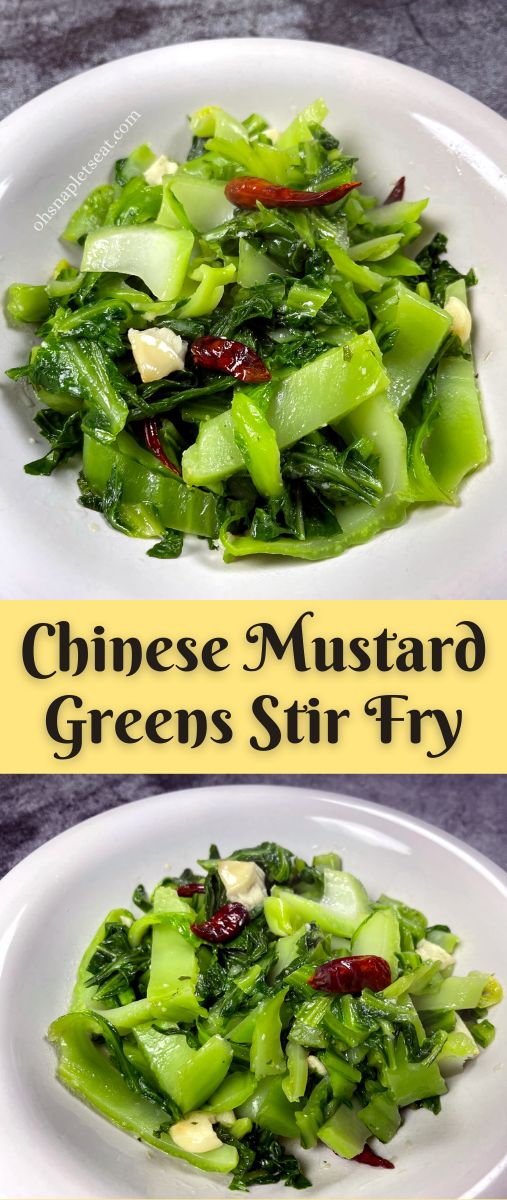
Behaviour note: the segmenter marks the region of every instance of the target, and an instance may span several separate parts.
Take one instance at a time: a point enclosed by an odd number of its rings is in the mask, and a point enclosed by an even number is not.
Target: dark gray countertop
[[[505,819],[507,800],[507,776],[397,776],[337,775],[303,776],[244,775],[242,781],[322,788],[385,804],[426,820],[461,838],[507,869],[507,827]],[[104,810],[152,794],[184,788],[235,782],[235,776],[155,775],[123,776],[119,775],[71,776],[5,776],[0,779],[0,876],[32,850],[62,830]]]
[[[22,0],[14,6],[10,0],[0,0],[2,51],[0,67],[0,117],[47,88],[76,73],[109,60],[165,44],[209,38],[250,36],[301,38],[350,46],[385,56],[413,66],[450,82],[507,116],[507,49],[505,0],[390,0],[307,0],[213,0],[134,0],[88,0],[83,6],[68,0],[55,0],[44,6],[34,0]]]

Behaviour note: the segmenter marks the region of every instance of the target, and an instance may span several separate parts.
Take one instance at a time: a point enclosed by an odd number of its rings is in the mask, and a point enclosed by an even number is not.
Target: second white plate
[[[500,933],[507,925],[507,877],[499,868],[464,845],[428,825],[380,806],[320,791],[240,785],[225,788],[207,788],[158,796],[114,809],[73,828],[35,852],[0,883],[0,1196],[35,1200],[192,1197],[196,1200],[227,1195],[227,1181],[196,1171],[136,1142],[75,1099],[56,1081],[54,1053],[44,1039],[49,1022],[67,1008],[78,960],[95,929],[111,907],[129,906],[133,886],[142,881],[150,888],[165,874],[195,863],[213,839],[224,854],[267,838],[284,843],[306,857],[333,848],[343,855],[345,866],[362,879],[373,897],[386,890],[421,908],[432,922],[447,922],[462,938],[458,971],[492,970],[507,983],[507,945]],[[507,1006],[506,1002],[492,1012],[498,1035],[486,1052],[453,1081],[438,1118],[425,1110],[411,1111],[389,1149],[396,1171],[378,1171],[316,1151],[303,1156],[315,1188],[307,1196],[322,1200],[342,1194],[348,1197],[411,1198],[499,1197],[506,1194],[507,1174],[504,1128],[507,1045]],[[286,1188],[270,1189],[270,1197],[288,1196]]]

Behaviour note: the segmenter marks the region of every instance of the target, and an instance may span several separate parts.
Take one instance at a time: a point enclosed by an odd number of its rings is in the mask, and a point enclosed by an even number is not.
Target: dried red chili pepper
[[[395,184],[383,204],[386,205],[403,200],[405,189],[405,176],[401,176]]]
[[[244,383],[255,383],[266,382],[271,379],[271,374],[261,358],[252,350],[242,343],[223,338],[207,335],[200,338],[191,345],[191,354],[196,364],[208,368],[227,372]]]
[[[391,971],[388,962],[380,957],[373,955],[359,955],[334,959],[320,965],[308,982],[315,989],[341,994],[351,994],[360,993],[365,987],[373,991],[380,991],[391,983]]]
[[[353,1160],[374,1167],[380,1167],[388,1169],[394,1169],[394,1163],[380,1156],[372,1149],[366,1144],[362,1152],[355,1156]]]
[[[178,467],[169,460],[163,448],[159,438],[157,422],[155,418],[147,418],[144,422],[144,431],[145,443],[148,449],[153,452],[159,461],[173,473],[180,476],[181,472]]]
[[[248,910],[241,904],[236,902],[231,902],[223,905],[212,917],[200,924],[192,924],[191,928],[194,933],[203,940],[212,943],[221,943],[230,941],[238,935],[249,921],[250,917]]]
[[[201,894],[205,892],[205,886],[203,883],[193,882],[179,885],[177,891],[178,896],[183,897],[191,897],[196,894]]]
[[[313,207],[331,204],[341,199],[353,189],[361,185],[360,181],[348,182],[334,188],[321,191],[298,190],[274,184],[260,178],[247,176],[232,179],[225,185],[225,196],[234,205],[244,208],[255,208],[258,200],[267,208],[284,207]]]

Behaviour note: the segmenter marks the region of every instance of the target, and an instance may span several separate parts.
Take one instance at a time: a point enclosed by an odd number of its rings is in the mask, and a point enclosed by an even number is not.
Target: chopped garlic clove
[[[170,1127],[170,1132],[172,1139],[179,1148],[191,1153],[204,1153],[218,1148],[223,1144],[214,1131],[212,1121],[213,1114],[196,1111],[191,1113],[186,1117]]]
[[[178,163],[170,160],[164,154],[158,157],[144,173],[144,178],[149,185],[160,185],[165,176],[174,174],[178,169]]]
[[[323,1077],[327,1075],[327,1071],[325,1066],[317,1056],[310,1054],[307,1061],[309,1070]]]
[[[232,1126],[236,1120],[236,1113],[232,1110],[226,1110],[217,1114],[211,1114],[211,1119],[213,1124],[218,1123],[226,1127]]]
[[[453,965],[455,961],[454,957],[447,952],[443,947],[426,939],[422,939],[418,944],[416,948],[418,953],[424,961],[437,961],[445,968]]]
[[[232,860],[221,860],[218,865],[218,871],[225,888],[228,901],[241,903],[249,912],[262,904],[267,894],[264,871],[254,862],[246,862],[230,859]]]
[[[457,336],[463,345],[469,340],[472,326],[472,320],[470,312],[465,303],[457,297],[450,296],[445,305],[445,310],[452,318],[451,332]]]
[[[184,362],[188,344],[169,328],[165,327],[151,327],[142,331],[132,328],[128,330],[128,336],[135,361],[143,382],[148,383],[164,378],[173,372],[184,369]]]

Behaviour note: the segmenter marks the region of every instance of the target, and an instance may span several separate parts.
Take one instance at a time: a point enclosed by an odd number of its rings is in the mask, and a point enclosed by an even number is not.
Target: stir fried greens
[[[383,204],[360,187],[356,163],[323,124],[327,106],[316,100],[279,135],[256,113],[241,122],[215,106],[190,116],[191,145],[186,161],[178,164],[142,145],[116,164],[114,182],[95,188],[71,217],[61,237],[82,256],[78,266],[60,260],[47,285],[12,284],[6,305],[11,321],[36,325],[38,339],[27,364],[7,373],[30,384],[42,405],[34,420],[50,446],[44,457],[26,466],[28,473],[47,475],[71,458],[80,460],[80,502],[101,512],[114,528],[130,536],[157,539],[151,557],[178,557],[188,533],[222,546],[226,561],[258,553],[316,560],[335,556],[403,520],[413,504],[457,503],[462,479],[487,460],[487,444],[471,352],[467,288],[476,281],[472,270],[463,276],[445,258],[446,238],[440,233],[412,258],[407,251],[421,233],[426,200],[404,200],[401,179]]]
[[[502,998],[502,988],[493,975],[476,971],[461,976],[453,974],[458,937],[444,924],[429,925],[423,913],[385,894],[372,903],[361,881],[343,870],[339,856],[331,852],[315,856],[311,865],[281,846],[267,841],[256,847],[237,850],[223,860],[214,845],[196,873],[188,868],[177,878],[164,878],[150,897],[140,884],[132,897],[142,915],[118,908],[107,915],[81,960],[69,1012],[53,1022],[48,1034],[58,1053],[59,1080],[107,1118],[148,1145],[208,1172],[230,1173],[232,1191],[282,1181],[298,1190],[311,1185],[293,1151],[296,1142],[307,1151],[319,1145],[344,1159],[384,1167],[394,1166],[369,1144],[372,1137],[385,1144],[395,1137],[409,1106],[437,1112],[448,1089],[447,1080],[491,1043],[494,1033],[488,1009]]]

